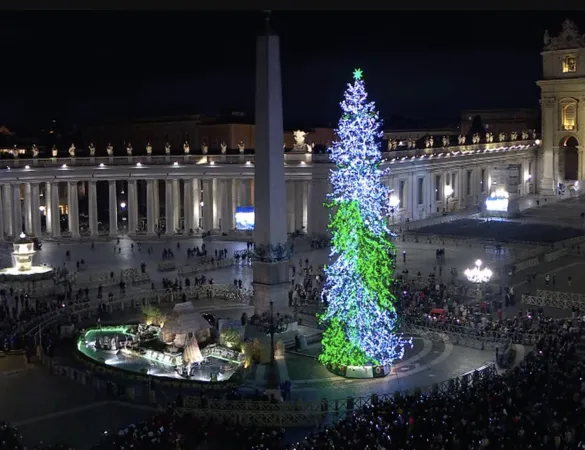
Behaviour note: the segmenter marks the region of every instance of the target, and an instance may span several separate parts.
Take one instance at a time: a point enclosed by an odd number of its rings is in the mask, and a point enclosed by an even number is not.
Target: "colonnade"
[[[254,206],[254,179],[230,179],[172,178],[161,181],[154,179],[130,179],[124,182],[127,189],[124,197],[120,197],[120,180],[99,181],[108,184],[108,221],[103,224],[109,224],[109,234],[115,237],[118,233],[119,216],[124,213],[129,235],[140,231],[153,235],[159,232],[173,234],[182,229],[186,232],[190,230],[217,230],[227,233],[236,228],[235,215],[237,206]],[[0,236],[14,237],[25,231],[27,235],[40,237],[43,231],[55,239],[61,237],[62,229],[67,229],[72,238],[80,238],[79,183],[86,183],[89,234],[96,237],[99,233],[98,206],[98,189],[96,180],[69,181],[54,181],[43,182],[5,183],[0,185]],[[289,217],[288,231],[313,229],[316,233],[319,225],[323,220],[322,204],[325,199],[309,201],[311,192],[317,193],[309,181],[287,181],[287,191],[290,190],[288,205],[282,205]],[[146,215],[141,217],[139,209],[139,198],[146,198]],[[61,207],[67,205],[67,224],[61,224]],[[66,184],[65,198],[61,199],[59,187]],[[45,227],[41,226],[43,214],[45,218]],[[310,207],[317,211],[309,214]],[[121,207],[121,198],[126,204]],[[165,211],[161,217],[161,206]],[[164,229],[159,226],[164,221]]]

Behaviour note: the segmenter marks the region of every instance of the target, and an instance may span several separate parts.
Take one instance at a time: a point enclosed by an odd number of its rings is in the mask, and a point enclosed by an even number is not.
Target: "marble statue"
[[[503,142],[506,141],[506,133],[502,132],[500,132],[498,137],[499,141],[499,142]]]
[[[522,134],[522,140],[528,140],[529,138],[529,134],[527,130],[523,130],[525,131],[522,131],[521,136]]]
[[[166,142],[165,145],[165,153],[166,155],[170,155],[171,151],[171,146],[169,142]]]
[[[152,146],[150,142],[148,142],[146,146],[146,153],[147,155],[151,155],[152,153]]]
[[[492,143],[494,138],[493,133],[491,132],[487,132],[486,135],[486,143]]]
[[[107,151],[107,155],[109,156],[113,156],[114,147],[113,147],[111,143],[108,143],[108,145],[106,149]]]
[[[480,142],[480,138],[479,133],[475,133],[472,137],[472,143],[474,144],[478,144]]]
[[[58,155],[58,150],[54,144],[51,150],[52,157],[57,157]]]
[[[239,153],[242,154],[245,152],[245,145],[243,141],[241,141],[237,144]]]
[[[458,144],[461,145],[465,145],[466,141],[466,136],[461,134],[458,137]]]
[[[190,147],[188,141],[185,141],[184,146],[183,144],[184,154],[187,155],[190,153]]]
[[[14,149],[11,151],[12,155],[15,159],[18,159],[19,155],[18,152],[17,145],[14,145]]]
[[[430,148],[434,147],[434,140],[433,136],[430,136],[425,139],[425,148]]]
[[[388,141],[388,151],[393,151],[397,149],[398,144],[396,140],[391,139],[389,140]]]
[[[94,142],[90,143],[89,147],[87,148],[89,148],[90,156],[95,156],[95,153],[96,149],[93,143]]]
[[[34,143],[32,147],[33,158],[37,158],[39,154],[39,151],[36,145]]]
[[[225,155],[227,151],[227,145],[226,143],[222,141],[220,144],[221,154],[223,154]]]
[[[293,132],[293,133],[294,140],[293,151],[298,152],[310,152],[309,147],[306,142],[306,136],[309,134],[306,132],[301,130],[297,130]]]
[[[315,143],[311,143],[307,144],[306,152],[307,151],[309,153],[313,153],[314,147],[315,147]]]
[[[412,138],[408,138],[407,141],[407,149],[412,149],[416,148],[416,143]]]
[[[128,156],[132,156],[133,148],[130,142],[129,142],[126,149],[127,153]]]
[[[513,141],[517,140],[518,136],[518,133],[515,131],[511,132],[510,140],[511,139]]]
[[[203,141],[201,148],[202,154],[204,155],[208,154],[208,145],[206,141]]]
[[[450,143],[449,137],[445,136],[443,136],[442,139],[442,146],[444,147],[448,147]]]
[[[74,144],[72,143],[69,149],[68,148],[68,152],[71,157],[75,157],[76,153],[76,148]]]

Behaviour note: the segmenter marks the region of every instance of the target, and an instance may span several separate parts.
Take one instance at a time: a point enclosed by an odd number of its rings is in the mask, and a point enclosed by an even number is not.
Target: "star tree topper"
[[[354,70],[353,74],[354,80],[361,80],[363,77],[363,73],[362,69],[358,68]]]

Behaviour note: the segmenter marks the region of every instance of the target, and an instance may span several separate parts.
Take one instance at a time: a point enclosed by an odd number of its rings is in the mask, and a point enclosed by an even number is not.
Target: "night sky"
[[[225,112],[235,110],[254,113],[254,83],[255,35],[263,29],[263,12],[186,12],[3,13],[0,19],[3,59],[0,122],[17,128],[41,126],[53,118],[69,125],[163,115]],[[585,13],[529,12],[494,13],[490,12],[305,12],[272,12],[272,25],[281,37],[285,126],[289,127],[335,124],[339,115],[338,104],[354,67],[363,67],[368,90],[388,125],[394,115],[421,118],[437,117],[456,120],[461,109],[537,107],[539,94],[535,82],[540,76],[543,32],[547,27],[555,36],[564,18],[572,18],[585,32]]]

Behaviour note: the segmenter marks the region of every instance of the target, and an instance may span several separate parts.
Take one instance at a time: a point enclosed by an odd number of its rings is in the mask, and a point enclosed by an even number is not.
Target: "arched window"
[[[561,101],[561,129],[565,131],[575,131],[577,124],[577,104],[573,99]]]

